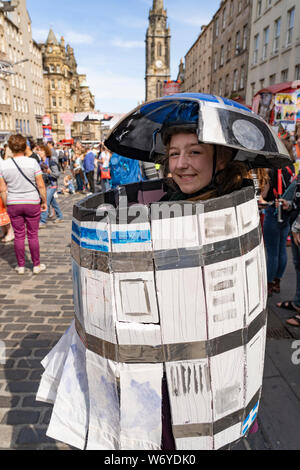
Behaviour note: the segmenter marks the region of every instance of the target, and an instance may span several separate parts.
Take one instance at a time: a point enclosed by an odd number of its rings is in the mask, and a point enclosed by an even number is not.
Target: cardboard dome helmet
[[[196,127],[199,141],[203,143],[227,146],[237,150],[235,160],[248,162],[250,168],[282,168],[291,162],[287,149],[269,125],[260,117],[245,106],[228,99],[206,94],[181,93],[154,100],[138,107],[122,119],[112,130],[105,141],[105,145],[112,151],[127,157],[144,161],[155,161],[158,156],[164,154],[165,150],[162,137],[162,131],[168,127],[176,124],[191,125]]]

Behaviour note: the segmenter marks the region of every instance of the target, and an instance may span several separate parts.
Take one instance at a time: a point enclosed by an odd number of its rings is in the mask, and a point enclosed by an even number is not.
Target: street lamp
[[[13,4],[11,0],[7,0],[9,1],[0,1],[0,11],[3,12],[10,12],[15,10],[15,9],[19,4],[19,0],[15,0],[15,1]]]
[[[17,73],[13,71],[13,67],[22,63],[29,61],[29,59],[23,59],[12,64],[12,63],[5,61],[0,61],[0,76],[1,74],[8,75],[12,75]]]

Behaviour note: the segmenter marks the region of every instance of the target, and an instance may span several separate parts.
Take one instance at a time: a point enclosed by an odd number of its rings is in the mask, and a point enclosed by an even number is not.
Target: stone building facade
[[[100,126],[98,121],[86,119],[86,115],[93,112],[95,108],[95,99],[90,90],[86,80],[86,75],[80,75],[77,70],[77,64],[73,49],[70,45],[66,45],[63,37],[58,41],[52,29],[50,29],[46,43],[41,45],[43,61],[44,79],[45,109],[46,114],[50,115],[52,128],[52,137],[55,143],[65,139],[65,125],[61,115],[66,113],[70,113],[74,115],[74,121],[72,125],[72,137],[88,140],[96,140],[97,135],[96,128]],[[76,120],[76,114],[82,114],[86,114],[83,120],[80,115]]]
[[[149,13],[149,26],[146,35],[146,75],[145,79],[146,83],[146,101],[149,101],[159,97],[163,96],[163,91],[164,81],[170,80],[170,40],[171,38],[170,29],[167,23],[167,12],[164,8],[163,0],[153,0],[153,6]]]
[[[248,79],[247,103],[251,104],[253,96],[261,89],[276,84],[288,81],[300,80],[300,4],[299,0],[253,0],[252,23],[252,27],[250,45],[249,68]]]
[[[251,24],[252,0],[223,0],[218,10],[215,14],[212,21],[213,25],[213,38],[211,72],[211,92],[217,95],[236,99],[239,97],[242,101],[246,101],[246,96],[248,65]]]
[[[208,25],[202,26],[200,34],[185,56],[185,61],[184,82],[182,87],[182,91],[189,92],[195,92],[210,93],[211,85],[211,64],[212,50],[213,28],[213,22],[211,21]],[[182,77],[182,74],[178,74]]]
[[[39,46],[32,38],[31,21],[26,6],[26,0],[20,0],[17,2],[6,2],[12,6],[11,11],[0,11],[0,60],[6,62],[8,66],[7,69],[9,73],[0,73],[0,141],[6,140],[11,133],[19,132],[26,136],[37,138],[42,137],[42,117],[44,110],[43,76],[41,50]]]

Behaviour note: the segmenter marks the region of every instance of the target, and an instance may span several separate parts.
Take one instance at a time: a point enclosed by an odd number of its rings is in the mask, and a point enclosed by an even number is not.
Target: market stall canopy
[[[291,82],[291,81],[272,85],[268,87],[262,89],[258,91],[255,95],[256,96],[260,94],[266,93],[270,93],[275,94],[283,92],[286,93],[293,93],[298,89],[300,89],[300,80],[299,80]]]
[[[167,126],[177,124],[186,124],[193,123],[197,128],[198,137],[200,142],[226,146],[237,150],[235,160],[247,162],[252,168],[279,168],[285,166],[291,162],[287,149],[267,123],[247,107],[229,99],[207,94],[197,93],[181,93],[163,97],[139,106],[120,121],[112,130],[105,141],[105,145],[112,151],[126,157],[144,161],[156,161],[166,152],[162,141],[161,130]]]

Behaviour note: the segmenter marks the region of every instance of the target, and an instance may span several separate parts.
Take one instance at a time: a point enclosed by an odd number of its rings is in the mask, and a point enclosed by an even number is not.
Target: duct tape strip
[[[82,247],[74,237],[71,244],[71,254],[77,264],[83,268],[99,271],[107,273],[112,272],[122,273],[139,272],[148,272],[154,270],[153,261],[156,270],[161,271],[172,269],[179,269],[206,266],[236,258],[250,252],[260,244],[262,236],[260,226],[240,237],[222,241],[200,247],[190,248],[180,248],[176,250],[164,250],[136,252],[112,253],[106,253]]]
[[[160,220],[166,218],[182,217],[185,213],[185,206],[188,215],[195,215],[201,213],[208,213],[238,206],[254,199],[254,187],[251,185],[233,193],[206,201],[200,200],[196,202],[188,201],[172,201],[152,202],[150,205],[151,212],[150,217],[151,220]],[[77,222],[102,221],[110,218],[121,225],[123,224],[127,225],[132,218],[130,206],[127,208],[121,208],[122,212],[122,217],[118,217],[118,207],[116,206],[114,197],[110,202],[104,200],[98,195],[94,195],[80,202],[74,206],[73,213],[73,217]],[[167,211],[162,209],[168,206],[182,208],[181,210]],[[141,187],[140,189],[143,193],[143,183],[140,183]],[[146,196],[149,188],[144,191]],[[137,199],[134,204],[140,204]],[[134,203],[130,197],[130,204]],[[148,217],[143,221],[148,222]],[[136,214],[133,219],[138,216]],[[124,197],[127,195],[124,192]],[[104,207],[101,209],[101,204]]]
[[[267,310],[263,310],[248,327],[230,333],[210,340],[205,341],[182,343],[178,343],[154,346],[146,345],[125,345],[113,344],[101,339],[87,334],[75,315],[75,322],[76,330],[82,341],[88,349],[104,358],[121,363],[158,363],[173,362],[202,359],[223,353],[247,344],[266,323]]]
[[[247,233],[237,238],[222,241],[200,247],[172,249],[170,250],[164,250],[136,252],[112,253],[105,253],[82,247],[74,237],[71,246],[71,253],[73,258],[81,267],[92,270],[98,270],[106,273],[113,272],[125,273],[134,272],[146,272],[153,271],[155,265],[155,270],[170,270],[206,266],[220,262],[229,260],[244,255],[260,245],[262,237],[260,226]]]
[[[237,410],[233,413],[226,416],[212,423],[197,423],[178,425],[172,425],[173,434],[175,439],[192,437],[211,436],[215,435],[236,424],[243,422],[244,416],[249,414],[255,405],[259,400],[261,392],[261,387],[244,409]]]

